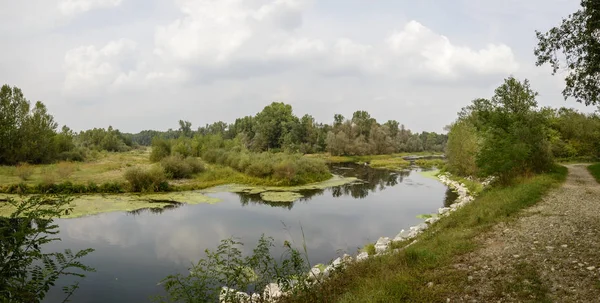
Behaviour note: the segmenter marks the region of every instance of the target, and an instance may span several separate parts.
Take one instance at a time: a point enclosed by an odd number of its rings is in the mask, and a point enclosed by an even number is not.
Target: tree
[[[16,87],[12,88],[4,84],[0,90],[0,164],[14,164],[21,160],[19,156],[23,140],[21,140],[23,133],[22,127],[26,120],[29,113],[30,103],[25,98],[21,90]]]
[[[479,150],[479,139],[477,136],[477,130],[468,120],[459,120],[451,125],[449,129],[447,146],[446,147],[446,154],[449,170],[451,173],[463,176],[476,176],[478,172],[476,162],[476,156]]]
[[[563,91],[564,98],[573,97],[578,102],[582,102],[588,105],[600,104],[600,0],[581,0],[582,9],[570,15],[567,19],[563,19],[561,25],[543,33],[536,31],[536,35],[539,41],[534,53],[537,58],[536,65],[540,66],[549,63],[553,69],[553,74],[562,69],[567,70],[566,85]],[[564,63],[561,67],[562,61],[560,55],[564,56]]]
[[[297,118],[293,115],[291,106],[283,103],[273,102],[273,103],[265,107],[261,112],[256,115],[255,122],[255,133],[260,133],[266,143],[266,148],[270,149],[275,148],[280,148],[283,142],[284,137],[290,129],[291,125]]]
[[[529,173],[538,173],[549,169],[552,164],[552,156],[550,152],[549,143],[548,121],[543,111],[537,111],[536,93],[531,89],[528,81],[521,82],[510,76],[504,83],[495,90],[495,94],[490,100],[478,99],[470,106],[461,113],[462,119],[467,119],[473,123],[482,138],[481,147],[476,157],[477,167],[484,176],[493,175],[498,176],[501,182],[507,183],[516,176]]]
[[[179,124],[180,126],[179,131],[182,136],[191,138],[193,134],[191,129],[192,123],[188,121],[180,120],[179,119]]]
[[[56,129],[58,126],[51,115],[48,113],[44,104],[38,101],[28,117],[25,120],[22,127],[22,131],[24,138],[20,138],[27,143],[23,144],[21,152],[24,157],[29,161],[36,163],[47,163],[55,159],[56,155],[56,147],[53,141],[56,134]]]

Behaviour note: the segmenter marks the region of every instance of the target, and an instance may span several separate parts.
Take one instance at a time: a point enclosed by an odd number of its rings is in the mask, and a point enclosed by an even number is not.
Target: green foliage
[[[368,253],[368,255],[372,256],[376,255],[376,250],[375,245],[374,243],[370,243],[364,246],[363,251]]]
[[[296,290],[302,289],[306,290],[306,273],[310,268],[308,264],[299,251],[291,246],[289,242],[284,242],[285,253],[279,261],[271,257],[271,249],[274,245],[274,240],[263,235],[259,240],[251,256],[243,256],[241,250],[242,243],[233,238],[222,240],[216,251],[206,250],[206,258],[200,260],[189,269],[189,275],[176,274],[166,277],[161,283],[167,292],[167,296],[157,297],[155,301],[166,302],[237,302],[241,300],[233,291],[223,292],[221,287],[228,287],[237,291],[243,291],[256,292],[262,296],[262,291],[269,283],[274,282],[278,283],[283,291],[291,290],[294,285]],[[264,302],[265,298],[260,301]]]
[[[69,213],[68,204],[70,200],[63,197],[52,198],[39,196],[34,196],[18,202],[9,198],[8,203],[17,209],[7,218],[0,218],[0,298],[5,302],[41,302],[49,290],[61,276],[73,276],[83,278],[85,273],[94,271],[94,269],[84,265],[79,260],[93,251],[93,249],[87,249],[74,253],[70,250],[65,250],[63,254],[59,252],[49,253],[43,250],[44,245],[60,239],[55,236],[58,232],[58,226],[53,222],[53,218]],[[66,302],[78,287],[78,283],[62,288],[66,296]]]
[[[252,153],[238,148],[237,150],[209,150],[204,153],[203,159],[208,162],[228,166],[238,171],[253,177],[268,178],[275,180],[278,185],[298,185],[315,182],[323,181],[331,177],[328,168],[323,160],[314,158],[308,158],[298,154],[274,153],[265,152],[261,153]]]
[[[60,135],[56,131],[58,125],[47,111],[45,105],[39,101],[31,108],[30,103],[19,88],[3,85],[0,91],[0,164],[8,164],[12,165],[20,162],[41,163],[48,163],[54,161],[59,153],[71,151],[74,147],[68,128],[64,128]]]
[[[475,162],[476,156],[479,152],[480,138],[478,138],[477,130],[468,120],[459,120],[450,127],[448,135],[448,142],[446,146],[446,154],[448,165],[448,170],[453,174],[464,176],[474,176],[478,174],[478,169]]]
[[[415,161],[416,165],[422,168],[435,168],[433,167],[440,169],[445,167],[446,163],[447,162],[441,159],[419,159]]]
[[[78,145],[90,150],[116,152],[122,152],[130,150],[132,144],[129,139],[118,130],[113,129],[111,125],[106,130],[102,128],[96,128],[89,130],[80,132],[76,139]]]
[[[450,132],[453,140],[449,146],[449,170],[463,175],[475,172],[484,176],[494,175],[498,177],[500,182],[506,183],[520,175],[547,171],[551,166],[553,161],[549,143],[549,124],[546,113],[537,109],[536,93],[531,89],[527,80],[522,83],[510,76],[504,83],[495,90],[495,94],[490,100],[482,99],[477,99],[459,114],[459,121],[451,127]],[[473,158],[476,166],[473,166]]]
[[[565,98],[571,97],[587,105],[600,103],[600,3],[596,0],[581,0],[582,9],[572,14],[567,18],[562,20],[561,26],[552,28],[547,33],[535,32],[539,42],[533,53],[537,56],[536,65],[550,64],[553,69],[553,74],[560,70],[565,70],[569,73],[565,79],[566,85],[563,94]]]
[[[160,163],[165,172],[167,176],[174,179],[178,179],[189,178],[194,174],[204,171],[204,166],[200,160],[196,158],[190,157],[184,158],[180,156],[169,156],[162,159]]]
[[[600,182],[600,163],[598,163],[588,166],[588,170],[596,180],[599,184]]]
[[[153,162],[158,162],[162,160],[162,159],[171,155],[171,143],[169,140],[157,137],[152,140],[152,149],[150,157],[150,161]]]
[[[546,108],[544,110],[550,125],[550,139],[551,149],[555,157],[566,159],[573,158],[600,158],[600,117],[597,113],[591,114],[578,113],[575,109],[561,108],[557,110]]]
[[[129,182],[131,191],[134,192],[154,192],[167,191],[169,186],[167,182],[167,178],[164,171],[161,167],[155,166],[149,169],[144,169],[137,167],[132,167],[127,169],[124,174],[124,178]]]

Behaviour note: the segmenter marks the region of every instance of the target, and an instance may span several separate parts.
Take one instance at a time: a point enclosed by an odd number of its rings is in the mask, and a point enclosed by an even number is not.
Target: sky
[[[457,112],[476,98],[489,98],[504,79],[511,75],[519,79],[529,79],[533,89],[539,92],[539,106],[572,107],[588,113],[596,109],[563,98],[564,76],[552,76],[550,66],[536,67],[533,52],[536,43],[535,30],[546,31],[579,8],[579,0],[513,0],[497,1],[475,0],[430,0],[408,1],[386,0],[6,0],[0,0],[0,83],[20,87],[29,101],[43,101],[58,123],[79,130],[112,126],[126,132],[136,132],[146,129],[164,130],[178,127],[178,120],[192,121],[193,128],[217,121],[233,122],[236,118],[255,114],[273,101],[291,104],[296,115],[312,114],[318,122],[331,123],[335,113],[350,117],[354,111],[365,110],[380,122],[396,120],[411,130],[443,132],[443,128],[455,120]]]

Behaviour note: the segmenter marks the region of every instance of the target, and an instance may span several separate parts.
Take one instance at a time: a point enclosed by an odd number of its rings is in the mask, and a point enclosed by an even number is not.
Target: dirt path
[[[457,297],[449,298],[451,302],[600,302],[600,186],[588,172],[585,165],[570,165],[568,177],[563,186],[549,193],[547,197],[535,206],[524,211],[520,218],[507,224],[500,224],[484,237],[482,248],[461,258],[454,266],[458,270],[467,272],[468,288],[457,291]]]

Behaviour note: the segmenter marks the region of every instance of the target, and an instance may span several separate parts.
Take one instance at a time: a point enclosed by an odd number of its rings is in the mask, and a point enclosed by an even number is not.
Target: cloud
[[[136,49],[136,43],[130,40],[125,39],[121,39],[110,42],[101,48],[98,48],[92,45],[86,46],[81,46],[67,51],[64,60],[65,77],[64,88],[67,93],[72,94],[86,94],[97,93],[97,89],[114,89],[129,81],[127,80],[136,74],[135,67],[130,65],[135,65],[133,56]]]
[[[221,65],[227,65],[235,56],[244,58],[250,55],[257,55],[256,51],[265,51],[255,46],[253,53],[250,45],[250,53],[240,53],[242,46],[260,41],[261,45],[286,31],[290,31],[301,24],[301,9],[305,1],[295,0],[283,0],[259,1],[259,5],[250,5],[248,1],[236,0],[184,0],[178,2],[180,11],[185,15],[167,25],[158,28],[155,35],[155,46],[154,53],[166,60],[172,60],[176,63],[216,66]]]
[[[503,44],[488,44],[484,49],[474,50],[468,47],[452,45],[448,37],[436,33],[416,21],[412,20],[406,24],[404,28],[388,37],[387,44],[396,56],[408,66],[440,76],[450,78],[457,78],[463,73],[471,73],[484,75],[491,74],[509,74],[515,72],[519,66],[510,47]]]
[[[94,9],[115,7],[119,6],[122,2],[122,0],[62,0],[58,5],[59,9],[63,15],[70,16],[86,12]]]

